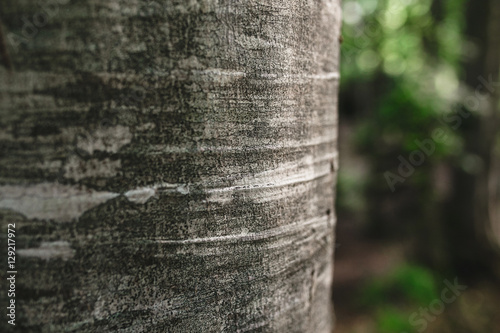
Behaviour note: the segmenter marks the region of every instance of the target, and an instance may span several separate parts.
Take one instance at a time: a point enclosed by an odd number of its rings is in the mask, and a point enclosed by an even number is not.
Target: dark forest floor
[[[372,304],[368,306],[360,304],[359,297],[366,283],[381,277],[398,267],[405,264],[405,244],[369,241],[363,238],[354,228],[344,225],[339,225],[337,229],[337,242],[333,293],[336,321],[335,333],[407,333],[418,332],[441,333],[500,333],[500,283],[495,283],[488,281],[481,281],[469,286],[456,300],[445,307],[442,313],[427,321],[425,326],[412,326],[407,331],[380,329],[380,320],[377,316],[382,305]],[[420,310],[418,306],[414,309],[409,309],[410,313]],[[402,319],[409,322],[407,314]]]

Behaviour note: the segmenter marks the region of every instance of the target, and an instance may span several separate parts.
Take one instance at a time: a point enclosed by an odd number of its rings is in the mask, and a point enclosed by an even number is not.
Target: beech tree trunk
[[[46,0],[2,0],[0,6],[5,49],[0,76],[0,209],[2,250],[1,308],[8,306],[6,273],[7,224],[15,224],[16,258],[15,327],[4,314],[0,326],[1,332],[330,332],[332,324],[331,294],[334,224],[334,187],[337,165],[336,139],[340,12],[339,0],[240,0],[145,1],[131,0]]]

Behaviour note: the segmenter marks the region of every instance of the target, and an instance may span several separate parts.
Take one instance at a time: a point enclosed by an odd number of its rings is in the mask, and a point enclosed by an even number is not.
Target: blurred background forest
[[[341,157],[336,204],[338,213],[334,295],[337,321],[335,333],[374,332],[378,333],[429,332],[500,332],[500,137],[499,130],[500,0],[343,0],[343,35],[341,68],[339,148]]]

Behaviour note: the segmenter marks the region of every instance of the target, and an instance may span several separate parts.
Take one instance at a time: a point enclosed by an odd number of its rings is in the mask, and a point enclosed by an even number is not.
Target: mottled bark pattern
[[[335,217],[333,209],[334,186],[337,162],[336,147],[337,99],[340,14],[339,0],[185,0],[147,1],[125,0],[2,0],[0,10],[13,70],[0,69],[0,201],[2,273],[5,261],[7,223],[17,223],[17,332],[329,332],[331,328],[330,290]],[[2,277],[0,303],[5,312],[6,280]],[[13,331],[2,314],[0,332]]]

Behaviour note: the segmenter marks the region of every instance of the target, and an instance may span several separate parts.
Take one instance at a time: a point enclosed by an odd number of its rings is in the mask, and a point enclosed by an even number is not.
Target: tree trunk
[[[0,302],[3,309],[15,298],[15,326],[8,324],[5,314],[0,325],[1,332],[234,332],[257,331],[292,332],[331,332],[331,301],[332,259],[335,218],[333,208],[337,156],[336,149],[337,101],[340,10],[339,0],[244,1],[222,0],[175,1],[89,0],[84,1],[52,0],[43,3],[33,0],[7,0],[0,3],[3,32],[12,69],[0,68],[0,206],[2,258],[6,258],[8,224],[15,224],[15,297],[7,297],[8,281],[2,277]]]
[[[470,94],[465,100],[465,107],[477,111],[463,120],[463,124],[459,129],[464,138],[464,149],[466,158],[473,162],[469,168],[463,168],[464,163],[453,168],[453,194],[446,207],[446,224],[452,267],[463,276],[471,275],[478,276],[487,273],[500,278],[500,236],[498,232],[500,221],[495,218],[494,210],[499,200],[496,193],[498,184],[496,179],[498,172],[495,165],[498,153],[495,149],[498,139],[498,128],[500,124],[499,103],[500,92],[499,77],[500,53],[500,37],[498,33],[500,26],[500,3],[495,0],[469,0],[467,8],[466,37],[476,44],[478,57],[464,65],[466,75],[465,82],[470,89]]]

